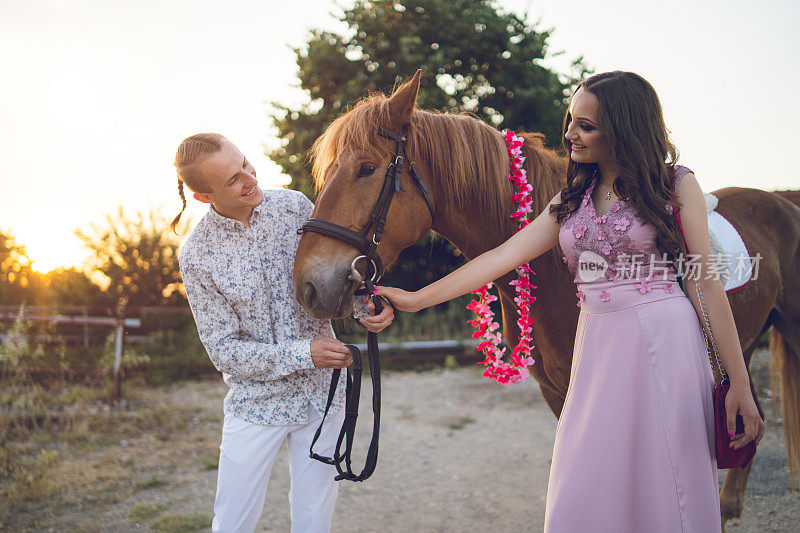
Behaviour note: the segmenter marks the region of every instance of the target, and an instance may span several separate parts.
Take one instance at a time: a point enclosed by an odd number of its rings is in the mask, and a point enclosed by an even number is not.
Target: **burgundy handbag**
[[[746,468],[756,453],[756,442],[752,441],[743,447],[735,450],[730,447],[731,440],[727,428],[727,414],[725,406],[725,399],[730,387],[729,379],[721,363],[711,329],[710,323],[699,284],[695,283],[699,303],[705,324],[705,328],[701,326],[709,358],[713,368],[713,363],[715,359],[721,378],[720,382],[716,384],[713,397],[715,425],[715,443],[717,459],[717,465],[719,469]],[[736,415],[736,435],[744,432],[744,424],[741,415]],[[685,239],[679,213],[677,213],[677,220],[683,239],[687,254],[689,254]]]
[[[753,440],[743,447],[735,450],[730,447],[731,440],[727,428],[727,414],[725,406],[725,399],[730,387],[728,377],[721,363],[711,330],[710,324],[700,288],[699,283],[695,283],[699,301],[706,328],[701,327],[710,359],[713,353],[721,376],[720,382],[715,386],[714,397],[715,439],[718,469],[729,469],[738,467],[745,468],[749,464],[756,452],[756,444]],[[736,415],[736,435],[744,432],[744,424],[741,415]]]

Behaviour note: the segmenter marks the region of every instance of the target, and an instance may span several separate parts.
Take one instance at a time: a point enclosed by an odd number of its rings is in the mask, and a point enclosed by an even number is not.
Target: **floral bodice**
[[[635,284],[642,293],[649,292],[651,282],[664,280],[666,284],[659,284],[667,293],[674,291],[677,271],[672,263],[664,259],[655,244],[656,229],[640,215],[634,206],[620,197],[606,213],[599,217],[592,199],[592,193],[597,183],[596,178],[586,192],[578,209],[562,222],[559,233],[559,242],[565,255],[563,259],[573,276],[576,284]],[[691,170],[686,167],[675,165],[674,189],[676,191],[682,177]],[[610,297],[610,291],[603,290],[602,298]]]

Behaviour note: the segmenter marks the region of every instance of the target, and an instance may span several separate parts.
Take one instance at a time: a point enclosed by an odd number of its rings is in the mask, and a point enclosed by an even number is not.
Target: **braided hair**
[[[196,165],[208,156],[220,150],[225,137],[216,133],[199,133],[186,138],[180,144],[176,153],[174,164],[178,175],[178,193],[182,203],[182,209],[170,224],[170,229],[177,235],[176,227],[187,205],[184,190],[184,183],[191,191],[199,193],[207,193],[211,192],[202,174]]]

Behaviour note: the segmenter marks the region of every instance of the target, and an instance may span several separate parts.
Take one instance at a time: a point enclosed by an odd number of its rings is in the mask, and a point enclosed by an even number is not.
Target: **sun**
[[[74,236],[54,238],[51,231],[47,228],[28,227],[14,232],[18,243],[24,245],[26,253],[31,260],[33,270],[43,274],[57,268],[78,266],[86,260],[87,252],[79,239]]]

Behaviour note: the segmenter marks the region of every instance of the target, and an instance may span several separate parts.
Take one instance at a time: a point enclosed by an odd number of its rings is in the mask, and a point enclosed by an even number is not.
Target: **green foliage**
[[[43,297],[40,301],[56,309],[62,309],[69,306],[84,307],[96,307],[103,304],[105,297],[103,292],[99,286],[92,282],[86,273],[74,267],[58,268],[47,273],[43,278],[46,289]]]
[[[32,261],[28,255],[24,246],[17,243],[15,238],[8,232],[0,231],[0,302],[6,305],[10,304],[33,303],[35,292],[40,280],[39,275],[32,268]]]
[[[102,223],[92,225],[90,231],[76,230],[76,234],[92,253],[92,268],[107,281],[107,304],[113,306],[120,305],[139,306],[173,305],[186,302],[180,291],[181,281],[178,260],[179,239],[168,231],[169,220],[155,211],[134,213],[130,215],[120,206],[115,214],[106,214]]]
[[[369,91],[387,91],[422,67],[424,72],[418,100],[419,108],[470,112],[496,126],[543,132],[552,144],[560,143],[560,124],[565,111],[569,88],[588,71],[580,58],[575,60],[573,72],[562,75],[543,66],[541,61],[548,56],[549,30],[539,30],[524,18],[501,10],[490,0],[359,0],[340,17],[349,29],[343,35],[322,31],[313,31],[306,47],[296,49],[299,82],[310,101],[297,110],[275,103],[274,122],[283,146],[267,154],[293,178],[291,186],[314,198],[306,155],[313,142],[330,122]]]
[[[136,348],[149,356],[149,363],[146,368],[146,372],[141,376],[148,384],[168,384],[184,379],[188,379],[218,374],[210,360],[205,349],[199,339],[196,327],[192,321],[181,330],[150,333],[148,343]]]
[[[3,464],[3,469],[6,473],[8,481],[0,491],[0,498],[12,509],[16,509],[29,502],[38,502],[48,499],[58,492],[59,488],[49,476],[49,470],[58,459],[58,452],[41,449],[39,454],[26,458],[22,457],[20,450],[11,443],[3,442],[0,446],[0,460]]]
[[[29,427],[34,428],[39,426],[48,406],[42,404],[41,387],[33,381],[28,369],[41,361],[44,353],[41,345],[33,345],[30,341],[30,323],[19,317],[5,333],[0,344],[0,412],[0,442],[4,441],[15,426]]]
[[[129,345],[124,345],[122,350],[121,365],[122,369],[128,369],[148,365],[151,361],[150,356],[146,353]],[[116,332],[112,330],[106,337],[106,341],[103,348],[102,355],[98,363],[98,367],[107,372],[111,372],[114,366],[116,349]]]

